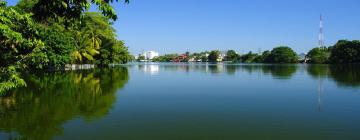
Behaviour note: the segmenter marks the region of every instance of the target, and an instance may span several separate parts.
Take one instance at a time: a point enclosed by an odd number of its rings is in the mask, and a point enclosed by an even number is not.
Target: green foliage
[[[81,21],[80,27],[80,31],[74,30],[75,37],[76,43],[76,51],[72,55],[75,62],[86,63],[96,63],[100,65],[106,65],[112,63],[124,63],[128,62],[130,56],[127,49],[122,41],[118,41],[115,37],[116,37],[115,30],[111,25],[111,23],[108,18],[98,13],[90,12],[86,12],[84,16]]]
[[[112,8],[109,4],[113,0],[96,0],[90,1],[82,0],[78,1],[58,0],[51,1],[39,0],[22,0],[14,7],[6,7],[6,2],[0,1],[0,69],[5,69],[10,66],[16,66],[17,68],[38,69],[56,69],[64,67],[64,65],[72,62],[79,63],[96,63],[101,65],[105,65],[111,63],[126,63],[129,59],[129,53],[123,42],[116,39],[115,31],[111,25],[110,19],[98,13],[82,13],[86,9],[76,9],[76,7],[87,7],[87,4],[94,3],[104,10],[103,14],[110,16],[110,18],[114,18],[114,12],[106,8]],[[5,80],[7,87],[2,89],[8,90],[13,87],[22,86],[21,82],[12,75],[7,75],[5,71],[1,82]],[[45,15],[45,19],[37,19],[41,23],[34,22],[33,17],[37,18]],[[70,27],[63,24],[72,20],[73,26]],[[36,13],[45,9],[50,10],[43,13]],[[81,17],[75,15],[80,11]],[[66,5],[71,7],[63,9]]]
[[[38,3],[39,0],[21,0],[17,3],[16,7],[20,9],[25,12],[30,13],[31,13],[33,8],[36,3]]]
[[[104,66],[110,64],[115,64],[113,63],[122,64],[127,63],[131,59],[127,48],[122,41],[120,41],[112,39],[107,39],[102,41],[103,43],[101,44],[100,55],[97,56],[96,61],[97,59],[97,64],[100,65]]]
[[[145,56],[141,55],[138,56],[138,61],[145,60]]]
[[[263,63],[267,61],[267,58],[268,60],[271,53],[270,51],[264,51],[261,55],[257,55],[255,59],[254,58],[254,62],[259,63]]]
[[[330,60],[331,63],[339,63],[343,64],[356,63],[360,63],[360,41],[358,40],[350,41],[344,40],[340,40],[332,47],[331,51]]]
[[[28,63],[35,66],[42,62],[47,62],[44,64],[44,68],[49,69],[60,68],[64,66],[65,64],[69,64],[71,61],[71,55],[75,48],[74,47],[75,45],[72,36],[71,32],[66,31],[62,26],[56,24],[52,24],[54,25],[48,27],[46,26],[42,26],[39,28],[40,34],[40,39],[44,42],[45,46],[41,51],[37,52],[39,56],[45,56],[33,60],[37,60],[38,61]]]
[[[308,57],[310,58],[310,62],[313,63],[319,64],[326,63],[327,63],[330,55],[329,49],[325,48],[314,48],[308,52],[307,57]]]
[[[82,14],[90,8],[91,4],[95,4],[102,13],[102,14],[111,19],[116,20],[117,16],[115,11],[111,5],[111,3],[119,0],[50,0],[38,0],[38,2],[33,6],[32,11],[34,14],[35,19],[38,21],[45,22],[49,19],[53,19],[57,21],[64,20],[66,25],[81,18]],[[127,4],[130,0],[124,0]]]
[[[6,7],[7,4],[6,1],[0,0],[0,7]]]
[[[10,90],[14,88],[25,86],[26,86],[26,84],[24,80],[20,78],[18,72],[17,72],[15,67],[14,66],[10,66],[5,68],[0,68],[0,96],[4,94]]]
[[[268,57],[265,62],[268,63],[294,63],[298,62],[298,58],[296,53],[290,48],[286,46],[281,46],[273,49]]]
[[[240,58],[241,60],[239,61],[246,63],[251,63],[255,62],[255,60],[258,56],[259,55],[252,53],[250,50],[250,52],[246,54],[241,56]]]
[[[226,56],[225,60],[228,61],[237,61],[237,60],[240,56],[233,50],[229,50],[226,52]]]
[[[13,8],[0,8],[0,54],[1,52],[0,59],[0,67],[5,67],[19,63],[24,60],[29,59],[33,52],[40,49],[44,47],[44,45],[41,40],[37,39],[38,33],[36,29],[35,22],[34,24],[29,14],[22,14],[17,11]]]
[[[214,50],[210,52],[208,58],[209,62],[217,62],[220,55],[220,51],[216,50]]]
[[[178,54],[165,54],[165,55],[157,57],[156,57],[152,60],[155,62],[171,62],[175,59],[176,59],[177,56],[178,58]]]
[[[206,50],[205,52],[195,53],[194,52],[193,56],[195,60],[196,61],[207,62],[208,61],[208,57],[207,56],[208,52]]]

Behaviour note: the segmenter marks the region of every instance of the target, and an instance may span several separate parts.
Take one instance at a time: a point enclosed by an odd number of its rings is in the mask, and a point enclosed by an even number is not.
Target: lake
[[[237,140],[241,139],[266,140],[359,140],[360,120],[360,65],[310,65],[298,64],[292,65],[232,64],[184,63],[175,64],[167,63],[132,63],[127,65],[115,66],[111,68],[76,71],[28,73],[23,74],[27,83],[27,87],[14,90],[8,95],[0,98],[0,140],[26,139],[35,140],[60,140],[64,139],[83,140],[210,140]]]

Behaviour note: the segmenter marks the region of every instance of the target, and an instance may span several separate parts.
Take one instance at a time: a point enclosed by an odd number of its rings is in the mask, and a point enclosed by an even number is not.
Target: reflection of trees
[[[271,73],[271,74],[274,78],[283,79],[290,79],[293,75],[294,74],[295,74],[298,68],[298,66],[296,65],[265,65],[262,69],[264,73]]]
[[[328,77],[334,80],[339,86],[356,87],[360,87],[360,65],[309,65],[307,68],[307,72],[314,78],[326,78]]]
[[[336,81],[338,85],[343,86],[355,87],[359,87],[360,85],[360,65],[331,65],[329,66],[330,70],[330,73],[332,78]]]
[[[0,98],[0,128],[9,133],[14,132],[18,133],[22,137],[39,140],[50,139],[57,135],[61,135],[62,131],[61,126],[67,121],[76,117],[80,117],[88,121],[100,118],[107,114],[115,101],[115,92],[126,84],[128,80],[128,72],[126,68],[118,67],[120,68],[101,69],[82,71],[62,72],[35,74],[27,74],[26,79],[29,88],[18,89],[7,97]]]
[[[237,66],[233,65],[229,65],[227,66],[226,67],[226,71],[228,75],[234,75],[236,72],[237,67],[236,69]]]
[[[318,79],[319,78],[325,78],[329,76],[329,66],[327,65],[315,64],[313,65],[307,65],[307,70],[308,74],[314,78]]]

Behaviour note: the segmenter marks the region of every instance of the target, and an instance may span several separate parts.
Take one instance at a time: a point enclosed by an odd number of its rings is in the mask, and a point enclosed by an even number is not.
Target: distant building
[[[154,51],[145,51],[147,52],[143,52],[142,56],[144,56],[146,60],[151,60],[156,57],[159,57],[159,53]]]
[[[298,61],[302,63],[306,63],[310,60],[309,59],[305,53],[300,53],[302,54],[298,54]]]
[[[224,59],[225,59],[227,55],[227,51],[221,51],[219,56],[217,60],[219,62],[224,61]]]

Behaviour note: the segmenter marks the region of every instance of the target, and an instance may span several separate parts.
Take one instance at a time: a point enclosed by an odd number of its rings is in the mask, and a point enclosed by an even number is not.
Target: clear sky
[[[131,0],[131,4],[127,5],[120,3],[113,4],[118,14],[119,19],[114,24],[119,39],[124,40],[133,54],[137,54],[147,50],[151,50],[158,51],[162,54],[167,53],[181,53],[187,51],[191,52],[217,49],[222,50],[234,49],[239,52],[246,52],[251,51],[268,50],[280,45],[286,45],[292,47],[297,53],[306,52],[312,48],[317,46],[318,42],[319,24],[319,16],[323,13],[324,21],[325,45],[333,45],[338,39],[350,39],[348,40],[360,39],[360,0]],[[14,3],[18,0],[7,0],[10,4]]]

